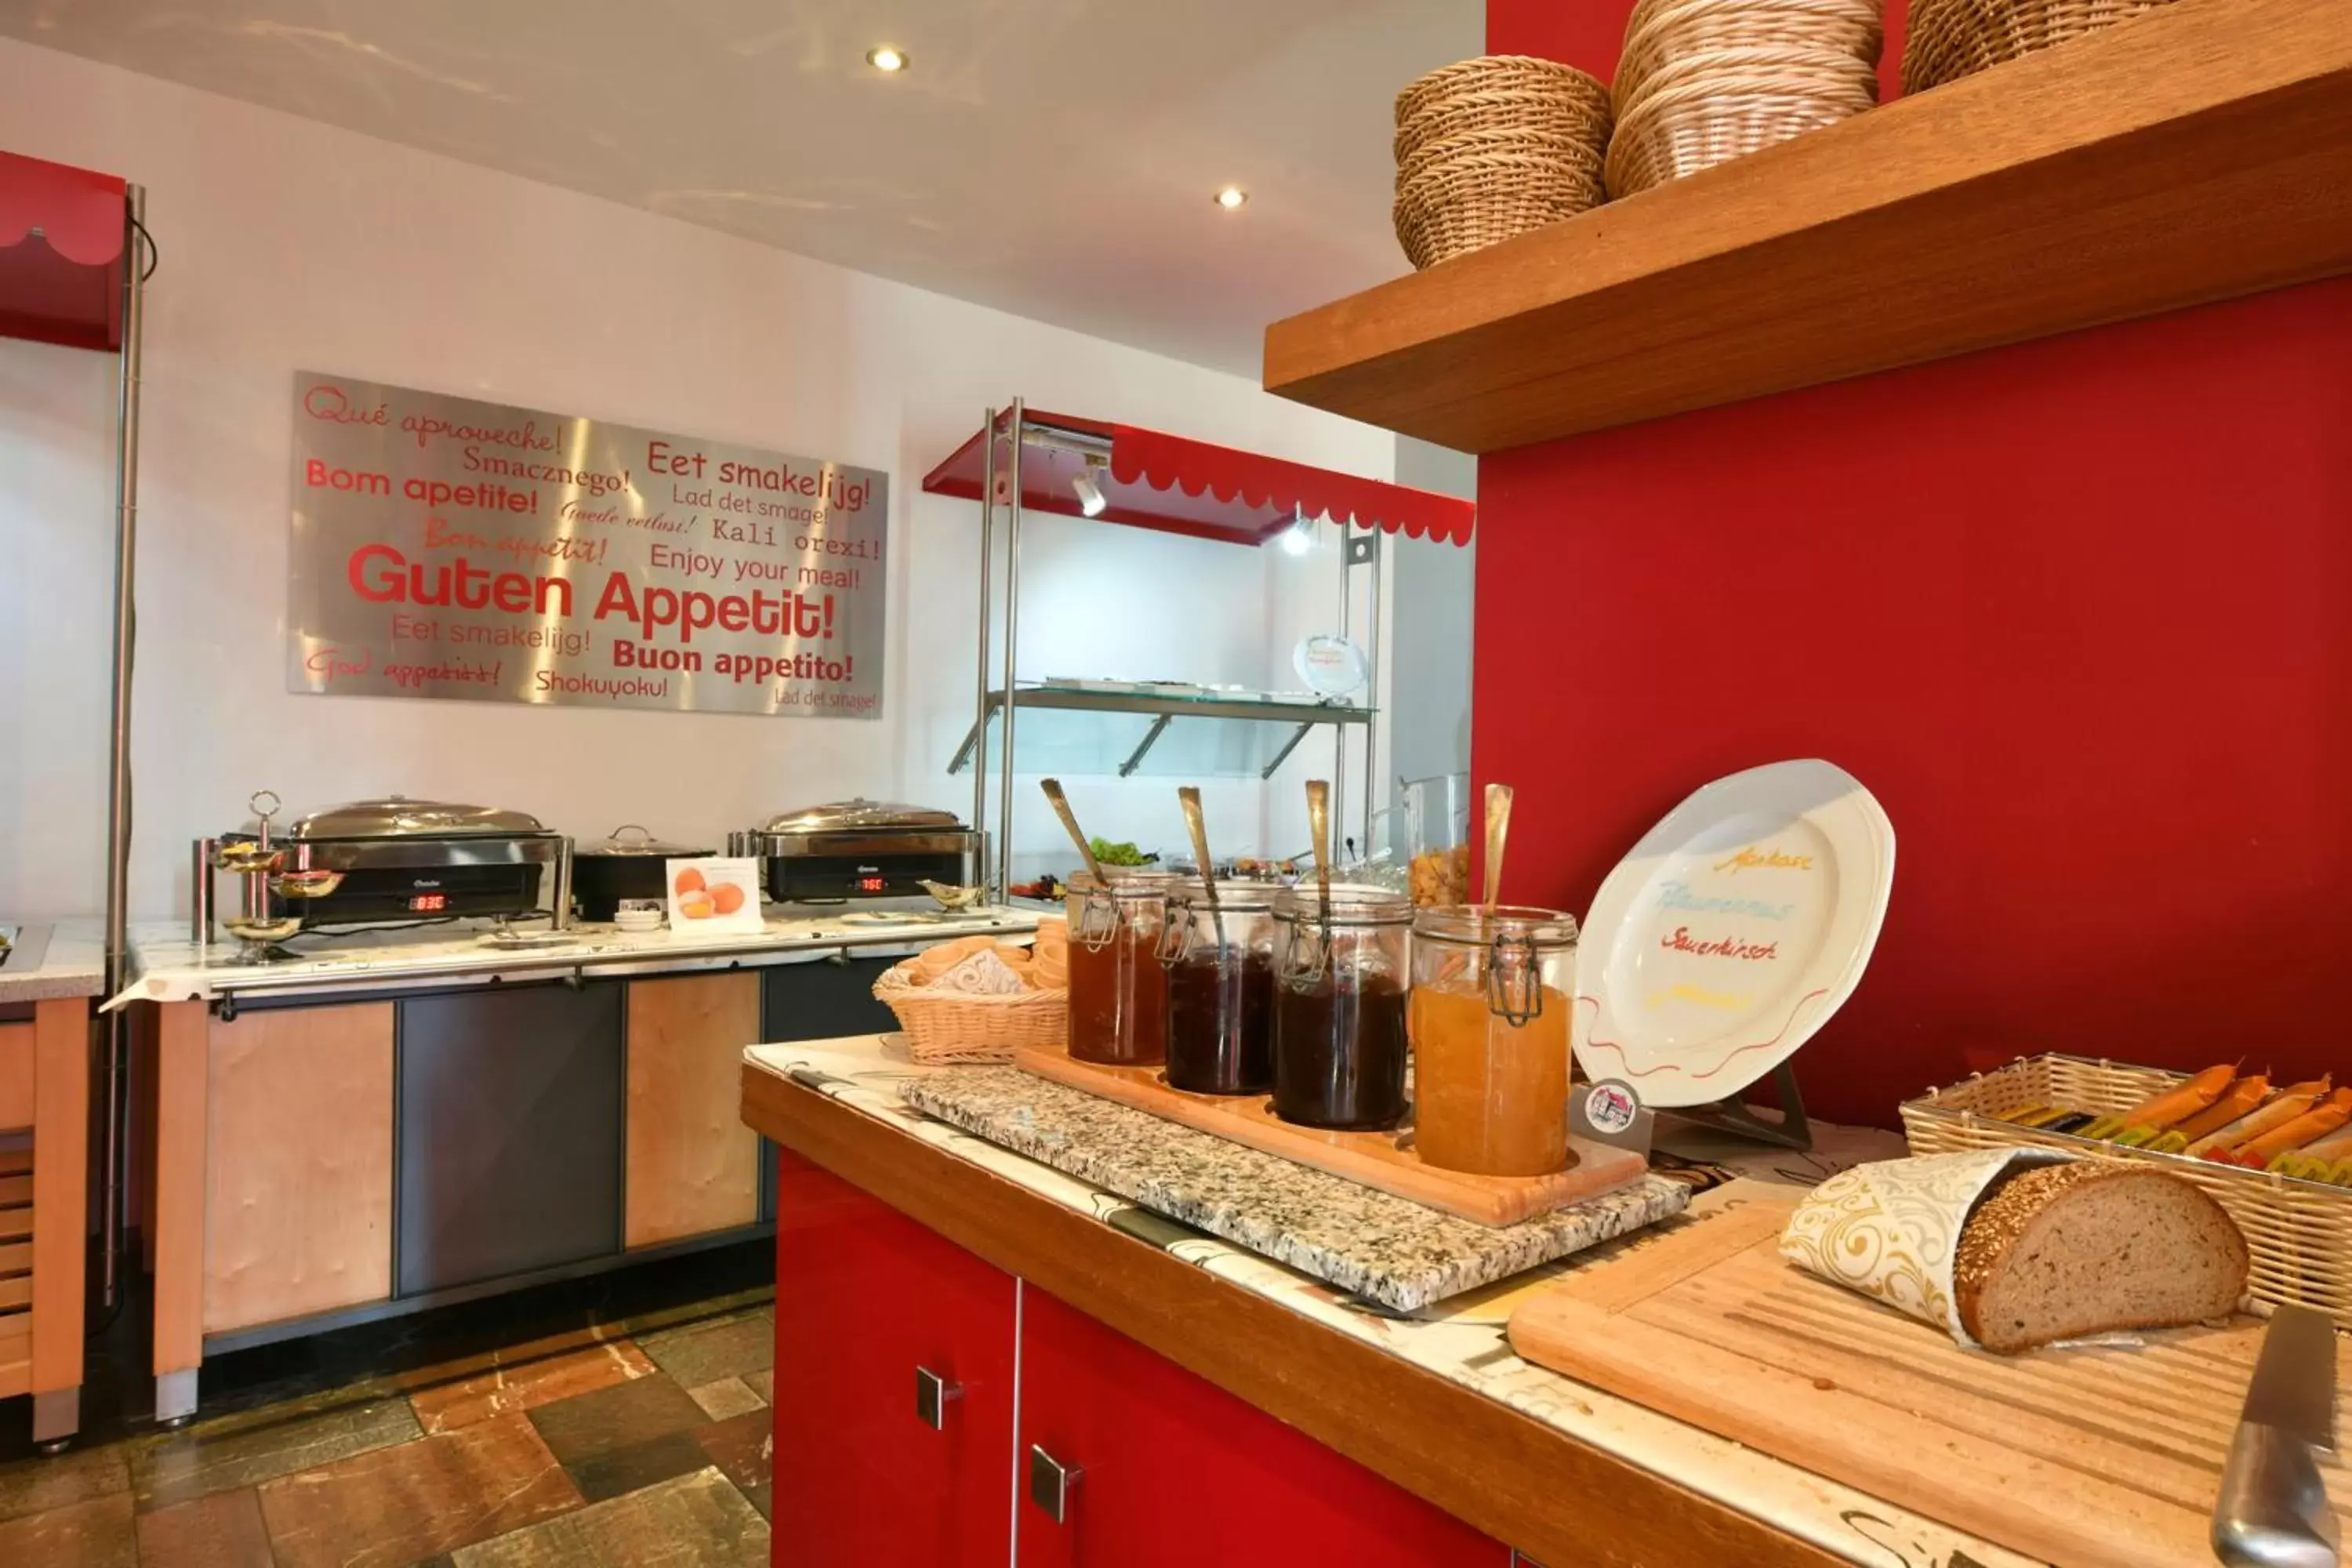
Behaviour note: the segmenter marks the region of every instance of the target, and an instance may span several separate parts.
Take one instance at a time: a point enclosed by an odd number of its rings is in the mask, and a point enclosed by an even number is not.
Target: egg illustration
[[[744,889],[739,884],[732,882],[723,882],[709,890],[711,900],[717,913],[724,915],[736,912],[744,906],[746,896]]]
[[[689,867],[678,872],[674,884],[674,890],[681,896],[704,890],[707,886],[706,879],[700,868]]]
[[[681,894],[678,906],[680,914],[686,919],[699,920],[709,918],[715,911],[714,901],[709,893],[698,888],[694,890]]]

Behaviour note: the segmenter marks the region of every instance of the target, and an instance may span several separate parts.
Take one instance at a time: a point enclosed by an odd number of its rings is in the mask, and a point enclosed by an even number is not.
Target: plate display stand
[[[1790,1068],[1783,1062],[1769,1073],[1782,1117],[1776,1122],[1759,1117],[1743,1098],[1736,1097],[1711,1104],[1673,1109],[1663,1112],[1685,1123],[1745,1138],[1760,1143],[1809,1152],[1814,1143],[1797,1080]]]

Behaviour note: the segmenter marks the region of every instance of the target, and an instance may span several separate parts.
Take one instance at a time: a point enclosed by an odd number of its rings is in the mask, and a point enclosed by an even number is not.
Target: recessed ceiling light
[[[1238,209],[1247,203],[1249,196],[1245,190],[1236,185],[1227,185],[1217,192],[1213,198],[1216,205],[1228,211]]]
[[[896,73],[904,70],[909,63],[906,53],[894,46],[883,45],[869,50],[866,58],[871,67],[885,73]]]

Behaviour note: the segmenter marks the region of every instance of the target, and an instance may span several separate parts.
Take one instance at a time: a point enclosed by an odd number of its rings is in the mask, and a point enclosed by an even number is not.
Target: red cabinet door
[[[1509,1550],[1322,1445],[1032,1287],[1022,1297],[1021,1500],[1017,1532],[1019,1568],[1192,1568],[1212,1563],[1291,1565],[1347,1564],[1350,1568],[1510,1568]],[[1059,1464],[1079,1469],[1059,1524],[1031,1494],[1034,1445]]]
[[[1016,1286],[1013,1278],[789,1151],[779,1151],[772,1563],[802,1568],[967,1565],[1003,1568],[1010,1552]],[[935,1373],[961,1391],[943,1404],[938,1430],[918,1416],[918,1370]]]

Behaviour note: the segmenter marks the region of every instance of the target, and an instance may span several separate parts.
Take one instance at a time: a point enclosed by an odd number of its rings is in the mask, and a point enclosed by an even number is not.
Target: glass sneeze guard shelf
[[[1130,776],[1252,776],[1269,780],[1318,725],[1366,724],[1375,710],[1341,702],[1206,690],[1108,690],[1024,686],[1017,689],[1014,773]],[[965,737],[949,767],[951,774],[970,767],[980,736],[977,725]],[[989,693],[986,722],[998,728],[1006,695],[1001,689]]]

